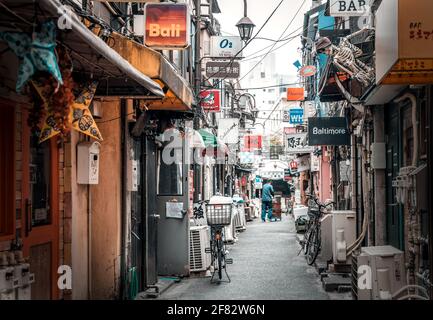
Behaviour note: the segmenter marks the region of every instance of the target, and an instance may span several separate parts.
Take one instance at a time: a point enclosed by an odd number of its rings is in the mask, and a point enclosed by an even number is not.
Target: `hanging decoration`
[[[57,82],[52,76],[48,77],[40,77],[31,81],[32,84],[43,103],[46,116],[45,117],[42,124],[42,128],[39,137],[39,142],[41,143],[59,134],[61,134],[63,138],[69,133],[71,126],[70,114],[71,108],[75,98],[73,93],[74,83],[72,76],[72,60],[64,47],[58,47],[59,65],[63,80],[63,85],[58,88],[57,86]],[[40,123],[41,117],[36,116],[32,116],[32,127]]]
[[[63,84],[63,80],[57,60],[55,51],[56,43],[56,26],[53,21],[49,21],[40,25],[39,31],[34,30],[31,36],[25,33],[19,32],[0,32],[0,40],[7,42],[12,51],[16,54],[20,61],[18,72],[16,87],[16,92],[21,92],[25,84],[32,78],[36,71],[44,71],[49,73],[54,77],[57,82],[57,87]]]
[[[83,90],[72,106],[71,114],[72,124],[72,128],[97,140],[102,141],[103,139],[98,128],[96,123],[89,109],[90,104],[93,99],[98,83],[99,82],[93,81],[88,87]]]

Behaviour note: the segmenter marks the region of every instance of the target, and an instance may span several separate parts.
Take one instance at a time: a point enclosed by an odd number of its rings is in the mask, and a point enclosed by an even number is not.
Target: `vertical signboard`
[[[190,42],[189,28],[190,18],[188,6],[187,4],[159,3],[149,3],[145,5],[145,27],[144,44],[149,47],[159,49],[184,49],[188,47]]]
[[[199,96],[200,100],[200,104],[203,109],[208,112],[220,112],[221,108],[221,97],[220,90],[205,90],[201,92],[200,92]]]

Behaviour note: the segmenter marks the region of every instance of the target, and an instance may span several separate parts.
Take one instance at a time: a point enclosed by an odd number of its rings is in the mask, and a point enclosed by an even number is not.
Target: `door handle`
[[[26,222],[25,231],[27,237],[29,234],[32,230],[32,205],[31,200],[27,199],[25,205],[25,214]]]
[[[151,214],[153,215],[149,215],[156,220],[159,220],[160,219],[160,215],[158,214]]]

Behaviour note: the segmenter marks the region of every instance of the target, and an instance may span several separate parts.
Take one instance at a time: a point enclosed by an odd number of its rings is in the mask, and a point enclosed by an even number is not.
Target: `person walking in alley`
[[[274,194],[274,190],[272,184],[270,180],[264,184],[262,192],[262,217],[261,217],[263,222],[266,222],[266,213],[268,210],[268,219],[269,221],[273,221],[272,214],[272,201]]]

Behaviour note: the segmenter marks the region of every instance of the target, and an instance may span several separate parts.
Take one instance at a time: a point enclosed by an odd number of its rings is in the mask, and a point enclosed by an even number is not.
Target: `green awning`
[[[203,129],[199,129],[198,131],[202,137],[206,148],[211,147],[218,147],[218,140],[216,136],[208,131]]]
[[[228,154],[229,150],[226,144],[224,143],[213,134],[210,132],[204,129],[199,129],[198,131],[202,137],[206,148],[207,150],[217,149],[221,150],[224,154]]]

